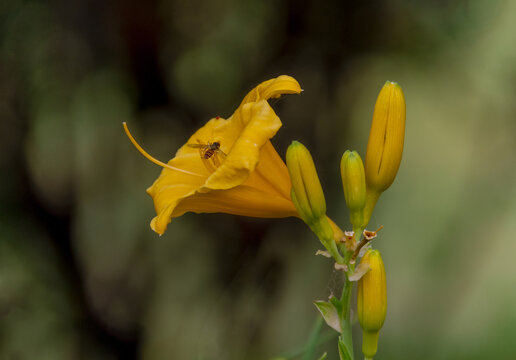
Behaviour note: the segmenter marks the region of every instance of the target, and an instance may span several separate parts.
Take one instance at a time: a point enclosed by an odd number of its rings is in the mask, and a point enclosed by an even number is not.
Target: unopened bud
[[[381,90],[376,101],[368,143],[365,164],[365,172],[367,187],[367,195],[365,215],[367,225],[373,209],[381,193],[391,185],[395,178],[400,165],[403,150],[405,130],[406,108],[404,95],[400,86],[394,82],[387,81]]]
[[[366,183],[363,163],[359,154],[355,151],[351,151],[347,150],[344,154],[341,160],[341,174],[346,203],[348,208],[350,211],[350,220],[354,229],[361,229],[365,227],[364,220],[363,211],[366,199]]]
[[[319,238],[321,242],[336,261],[340,263],[344,261],[337,248],[337,242],[340,241],[342,232],[326,215],[326,204],[324,195],[313,160],[307,148],[297,141],[293,141],[287,150],[286,161],[292,183],[291,198],[301,218]]]
[[[287,150],[286,161],[292,184],[292,199],[301,218],[309,225],[319,221],[326,213],[326,206],[324,194],[317,174],[313,160],[307,148],[297,141],[293,141]]]
[[[361,265],[369,266],[370,270],[358,281],[357,290],[357,309],[360,325],[363,331],[362,342],[362,351],[366,358],[373,358],[377,351],[378,336],[379,332],[382,327],[386,316],[387,306],[386,281],[385,270],[383,262],[379,251],[370,249],[364,255],[361,261]]]

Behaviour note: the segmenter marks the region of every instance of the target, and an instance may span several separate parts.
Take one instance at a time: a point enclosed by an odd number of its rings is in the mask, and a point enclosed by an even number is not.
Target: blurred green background
[[[248,90],[262,81],[284,73],[296,77],[305,91],[299,96],[286,96],[272,105],[285,124],[273,141],[282,157],[290,140],[301,140],[312,152],[326,193],[330,216],[347,229],[349,224],[340,182],[339,161],[345,149],[365,150],[376,95],[386,80],[398,81],[406,92],[407,128],[403,162],[394,185],[380,199],[370,226],[385,225],[374,245],[382,251],[387,268],[389,303],[387,319],[380,337],[378,359],[516,359],[516,311],[516,241],[516,98],[516,1],[296,1],[292,0],[48,1],[3,0],[0,9],[0,359],[266,359],[285,354],[305,343],[317,314],[312,302],[339,291],[341,282],[330,261],[313,255],[321,246],[305,225],[296,219],[262,220],[218,214],[189,214],[174,220],[165,236],[159,237],[148,228],[155,211],[145,190],[161,171],[137,153],[123,133],[121,122],[127,120],[135,136],[150,153],[166,162],[194,131],[212,116],[230,116]],[[329,350],[332,359],[336,359],[334,340],[317,350]]]

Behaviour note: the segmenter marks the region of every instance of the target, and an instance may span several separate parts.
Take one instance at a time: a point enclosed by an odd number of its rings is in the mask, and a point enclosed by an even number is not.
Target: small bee
[[[215,169],[221,164],[219,157],[223,159],[227,156],[220,148],[221,145],[220,142],[216,142],[204,144],[198,139],[198,144],[187,144],[188,147],[197,148],[199,149],[200,156],[207,169],[211,172],[215,171]]]

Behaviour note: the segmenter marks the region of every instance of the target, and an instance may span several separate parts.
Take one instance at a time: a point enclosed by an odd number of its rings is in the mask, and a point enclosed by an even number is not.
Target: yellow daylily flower
[[[227,119],[214,117],[192,135],[185,145],[178,150],[174,158],[166,164],[160,162],[149,155],[137,144],[124,123],[127,135],[142,154],[155,163],[163,167],[161,174],[146,191],[153,199],[157,215],[151,222],[151,228],[159,234],[163,234],[172,218],[180,216],[187,212],[204,213],[214,213],[219,212],[237,215],[266,218],[278,218],[298,215],[290,196],[291,184],[288,169],[270,141],[282,125],[281,121],[266,100],[286,94],[296,94],[302,92],[299,83],[290,76],[283,75],[261,83],[247,95],[232,116]]]

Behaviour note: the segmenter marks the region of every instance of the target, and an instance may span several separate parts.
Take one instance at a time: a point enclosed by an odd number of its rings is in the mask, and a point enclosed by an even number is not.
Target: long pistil
[[[185,170],[171,166],[156,159],[149,154],[139,145],[131,134],[127,126],[126,122],[123,122],[123,126],[126,134],[132,143],[140,153],[153,163],[164,168],[170,169],[171,170],[181,172],[190,175],[203,177],[203,175],[202,175]]]

